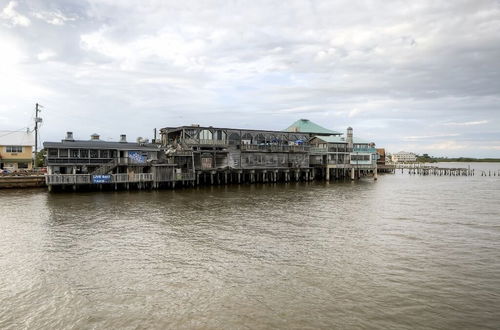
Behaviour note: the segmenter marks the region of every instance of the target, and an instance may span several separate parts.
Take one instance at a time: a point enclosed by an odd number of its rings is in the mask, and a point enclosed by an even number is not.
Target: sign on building
[[[92,179],[94,184],[105,183],[110,183],[111,181],[111,175],[93,175]]]

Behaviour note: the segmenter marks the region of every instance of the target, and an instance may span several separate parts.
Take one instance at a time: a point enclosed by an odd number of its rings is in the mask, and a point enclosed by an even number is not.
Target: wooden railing
[[[187,173],[174,173],[173,177],[174,179],[174,181],[187,181],[194,180],[194,173],[189,173],[185,172]]]
[[[49,174],[45,175],[46,184],[49,185],[88,184],[98,184],[121,183],[149,182],[153,181],[153,173],[147,173],[129,174],[123,173],[121,174],[93,175],[87,174]]]
[[[184,143],[188,145],[212,145],[223,146],[228,145],[228,141],[226,140],[222,140],[202,139],[184,139],[179,141],[180,143]]]
[[[309,151],[310,146],[298,145],[264,145],[246,144],[242,144],[240,147],[241,151],[245,151],[266,152],[305,152]]]

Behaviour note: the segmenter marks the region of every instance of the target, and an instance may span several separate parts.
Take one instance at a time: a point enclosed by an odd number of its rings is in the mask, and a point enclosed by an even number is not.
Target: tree
[[[42,167],[45,165],[45,161],[46,153],[45,149],[42,149],[36,154],[35,159],[35,167]]]

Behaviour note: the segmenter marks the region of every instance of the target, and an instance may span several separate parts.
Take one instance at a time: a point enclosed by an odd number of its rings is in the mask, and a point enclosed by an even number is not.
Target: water
[[[499,329],[500,322],[500,177],[478,177],[446,177],[397,175],[381,175],[376,183],[369,179],[357,182],[214,187],[169,191],[50,194],[43,190],[0,190],[0,329],[183,329],[272,329]],[[472,164],[477,168],[500,169],[500,164]]]

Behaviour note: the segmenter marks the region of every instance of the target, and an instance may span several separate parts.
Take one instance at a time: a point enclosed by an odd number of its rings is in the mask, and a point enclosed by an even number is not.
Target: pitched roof
[[[327,143],[347,143],[346,139],[343,137],[334,135],[330,135],[328,136],[314,136],[314,138],[317,138]],[[353,139],[353,143],[356,144],[367,144],[372,143],[365,140],[354,137]]]
[[[43,144],[44,148],[66,148],[101,149],[129,150],[156,151],[160,150],[158,146],[154,144],[150,144],[146,143],[145,144],[125,142],[111,142],[99,140],[80,140],[68,141],[64,140],[61,142],[44,142]]]
[[[347,143],[347,142],[344,137],[332,135],[328,135],[330,136],[314,136],[314,138],[317,138],[327,143]]]
[[[0,145],[7,146],[7,145],[12,146],[34,146],[34,137],[32,132],[22,131],[4,131],[0,130]]]
[[[285,131],[292,132],[312,133],[315,134],[327,134],[338,135],[342,134],[342,133],[325,128],[307,119],[300,119],[293,123],[292,125],[285,129]]]

